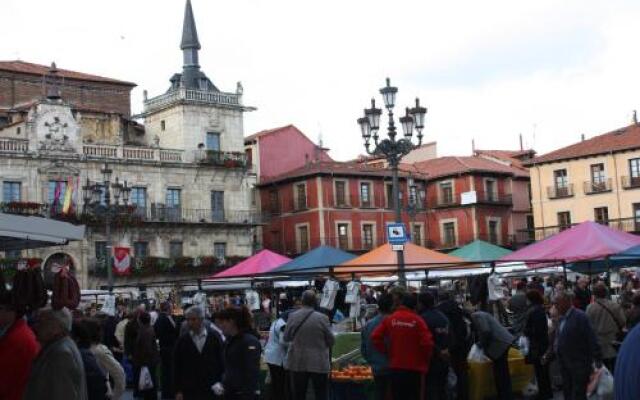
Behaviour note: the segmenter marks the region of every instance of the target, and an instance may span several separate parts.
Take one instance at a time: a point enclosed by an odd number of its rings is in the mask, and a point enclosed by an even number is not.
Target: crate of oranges
[[[339,370],[332,370],[331,374],[332,380],[339,382],[353,381],[356,382],[363,382],[372,380],[373,378],[371,367],[365,366],[351,365]]]

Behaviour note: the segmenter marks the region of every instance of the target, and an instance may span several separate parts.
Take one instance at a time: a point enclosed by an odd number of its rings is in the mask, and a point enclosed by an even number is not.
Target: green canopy
[[[496,260],[512,252],[512,251],[481,240],[476,240],[448,254],[470,261],[491,261]]]

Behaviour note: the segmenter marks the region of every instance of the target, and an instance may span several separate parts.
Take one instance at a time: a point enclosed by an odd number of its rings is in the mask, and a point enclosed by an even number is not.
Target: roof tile
[[[31,63],[19,60],[13,60],[11,61],[0,61],[0,71],[6,71],[18,73],[22,73],[36,75],[47,75],[51,67],[43,65]],[[101,82],[134,87],[135,83],[128,82],[104,77],[73,71],[58,68],[58,76],[69,79],[81,80],[97,82]]]

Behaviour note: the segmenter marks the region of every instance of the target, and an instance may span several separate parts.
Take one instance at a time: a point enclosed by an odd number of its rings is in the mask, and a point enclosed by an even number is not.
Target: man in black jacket
[[[468,371],[467,356],[472,343],[471,330],[464,318],[470,322],[464,311],[456,302],[450,292],[442,292],[439,296],[440,304],[436,307],[449,319],[449,353],[451,366],[456,374],[457,378],[457,399],[462,400],[467,400],[469,395],[468,382]]]
[[[185,317],[190,329],[187,333],[180,336],[175,346],[174,359],[174,386],[176,400],[202,400],[217,399],[211,387],[221,382],[224,370],[223,361],[223,345],[220,336],[214,331],[206,328],[204,324],[205,312],[200,306],[193,306],[186,311]]]
[[[586,400],[586,390],[594,362],[598,368],[602,365],[600,349],[593,329],[586,314],[581,310],[572,306],[572,300],[571,295],[565,292],[557,293],[554,304],[560,316],[555,343],[555,349],[559,360],[563,382],[564,400]]]
[[[174,399],[173,378],[173,355],[174,349],[178,336],[178,326],[172,316],[172,304],[167,301],[160,304],[160,313],[154,325],[155,333],[159,343],[161,363],[161,394],[163,399]]]

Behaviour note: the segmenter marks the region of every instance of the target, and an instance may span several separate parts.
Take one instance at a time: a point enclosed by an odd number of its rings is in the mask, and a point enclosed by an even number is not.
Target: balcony
[[[178,103],[215,105],[219,105],[236,108],[241,108],[249,110],[254,109],[249,107],[243,107],[241,103],[241,95],[233,93],[215,92],[195,90],[185,89],[179,89],[170,91],[164,94],[151,98],[144,101],[144,114],[151,113],[168,107]]]
[[[434,208],[443,208],[461,206],[460,196],[455,194],[451,195],[445,195],[441,193],[439,196],[430,198],[428,202],[429,205]]]
[[[196,150],[194,154],[195,162],[200,164],[228,168],[246,168],[248,165],[246,155],[242,152],[228,152],[212,150]]]
[[[622,176],[621,179],[622,187],[625,189],[631,189],[640,188],[640,177],[626,176]]]
[[[223,210],[174,208],[154,205],[149,208],[140,208],[131,205],[127,206],[119,206],[118,212],[110,216],[112,224],[117,227],[124,227],[139,226],[145,223],[209,224],[232,225],[258,225],[264,223],[265,218],[259,213],[252,211],[231,211]],[[101,214],[100,210],[96,213],[83,213],[81,209],[75,212],[63,213],[60,206],[55,207],[49,204],[25,202],[0,203],[0,211],[7,213],[22,215],[41,216],[66,221],[77,224],[84,224],[94,226],[100,226],[104,224],[104,214]]]
[[[547,194],[549,199],[557,199],[573,197],[574,193],[573,184],[568,184],[564,186],[547,186]]]
[[[477,201],[478,204],[503,205],[509,206],[513,205],[513,199],[511,194],[502,194],[495,192],[476,191]]]
[[[611,177],[607,179],[598,181],[586,181],[583,183],[584,189],[584,193],[587,195],[602,193],[611,192],[612,190],[612,182]]]
[[[0,138],[0,152],[13,153],[23,153],[23,154],[28,152],[28,147],[29,141],[27,140],[20,139]]]
[[[518,230],[516,237],[516,242],[519,244],[525,244],[543,240],[549,237],[578,224],[574,223],[568,226],[554,225],[556,226],[549,226],[532,229]],[[595,221],[605,225],[626,232],[636,234],[640,234],[640,218],[628,217],[630,218],[612,219],[601,221]]]

